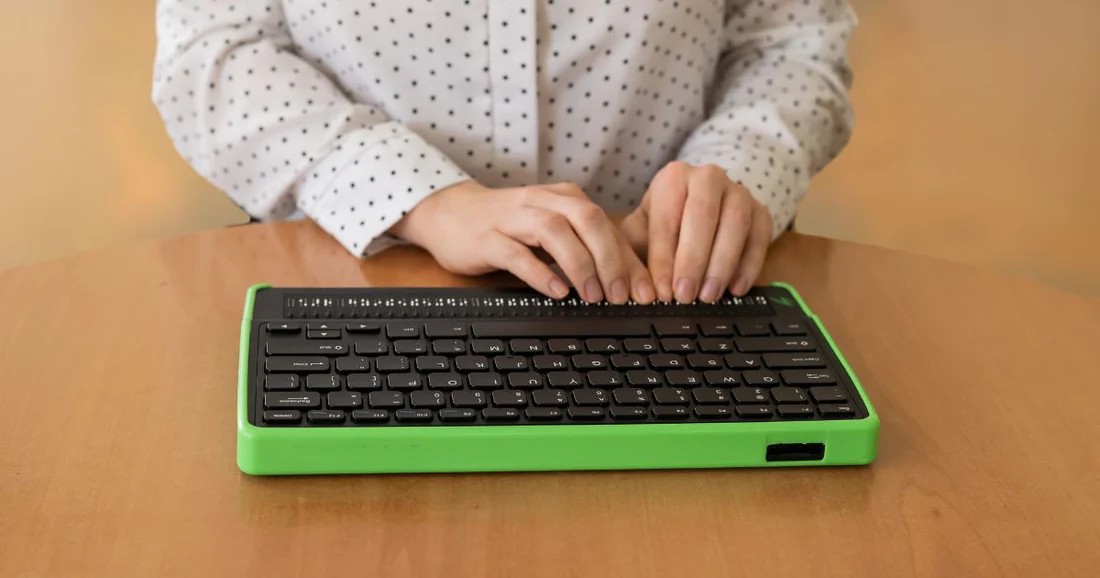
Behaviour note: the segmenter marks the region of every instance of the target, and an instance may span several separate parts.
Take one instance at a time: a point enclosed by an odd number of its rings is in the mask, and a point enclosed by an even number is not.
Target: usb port
[[[766,451],[766,461],[770,462],[793,461],[819,461],[823,459],[825,451],[825,444],[821,443],[782,443],[768,445]]]

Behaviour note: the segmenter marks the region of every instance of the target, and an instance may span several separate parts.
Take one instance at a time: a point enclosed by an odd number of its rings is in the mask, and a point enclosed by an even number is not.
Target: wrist
[[[433,230],[438,229],[438,223],[441,216],[446,214],[446,209],[441,210],[441,206],[446,205],[448,199],[459,193],[486,189],[474,180],[467,180],[441,189],[431,194],[420,202],[388,230],[388,234],[403,240],[423,247]]]

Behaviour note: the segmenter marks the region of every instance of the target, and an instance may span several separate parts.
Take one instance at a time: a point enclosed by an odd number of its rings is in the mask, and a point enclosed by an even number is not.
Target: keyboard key
[[[651,333],[648,325],[645,321],[614,318],[596,320],[583,318],[564,321],[535,321],[531,320],[519,321],[477,322],[472,325],[473,334],[479,338],[549,338],[624,337],[647,336]]]
[[[362,391],[379,390],[382,386],[381,378],[377,375],[369,374],[355,374],[347,376],[346,382],[348,390]]]
[[[449,363],[447,358],[440,356],[421,356],[416,358],[415,363],[417,371],[424,372],[428,372],[447,371],[449,368]]]
[[[433,412],[428,409],[402,409],[395,411],[394,416],[398,422],[409,423],[423,423],[432,421],[433,417]]]
[[[583,352],[583,347],[579,339],[550,339],[547,344],[550,352],[557,354],[571,354]]]
[[[699,350],[708,353],[727,353],[735,351],[734,343],[731,339],[725,338],[719,338],[703,337],[698,340]]]
[[[345,330],[349,333],[363,333],[367,334],[380,332],[381,328],[380,324],[376,322],[366,322],[362,323],[348,323]],[[354,422],[354,415],[353,420]]]
[[[568,369],[569,361],[567,358],[561,355],[538,355],[532,359],[535,369],[542,371],[560,370],[564,370]]]
[[[490,363],[487,357],[478,355],[476,356],[460,356],[455,358],[455,365],[457,370],[463,372],[474,372],[487,371],[490,367]]]
[[[327,391],[340,389],[342,382],[341,376],[333,375],[327,375],[313,374],[306,377],[306,389],[316,391]]]
[[[677,355],[664,353],[666,354],[654,354],[649,356],[649,364],[656,369],[680,369],[684,367],[684,362],[682,358]]]
[[[564,390],[553,390],[547,389],[543,390],[534,391],[531,395],[532,400],[536,406],[543,406],[564,407],[568,405],[568,399]]]
[[[419,336],[419,329],[416,324],[408,323],[389,323],[387,326],[387,336],[392,339],[407,338],[415,338]]]
[[[282,409],[319,408],[321,404],[320,394],[313,392],[306,393],[268,393],[264,395],[264,407],[267,409]]]
[[[486,421],[516,421],[520,418],[520,413],[517,409],[509,408],[487,408],[482,411],[482,415]]]
[[[454,407],[459,408],[479,408],[484,407],[487,403],[487,397],[485,393],[481,391],[456,391],[451,393],[451,402]]]
[[[734,388],[730,390],[735,401],[739,404],[748,404],[767,403],[769,399],[767,390],[760,388]]]
[[[694,344],[692,340],[685,338],[665,338],[661,340],[661,347],[665,352],[674,353],[688,353],[695,350]]]
[[[265,411],[263,414],[263,422],[271,424],[292,424],[300,423],[301,419],[301,413],[296,410],[275,410],[271,411]]]
[[[587,374],[587,379],[590,386],[597,387],[614,387],[624,384],[624,378],[619,372],[613,371],[592,371]]]
[[[680,406],[656,406],[651,410],[654,416],[659,419],[685,419],[689,417],[690,413],[687,407]]]
[[[602,420],[605,416],[605,411],[599,407],[570,407],[567,412],[570,419],[577,421],[593,421]]]
[[[509,341],[509,348],[512,353],[516,355],[523,355],[541,353],[543,352],[543,347],[541,342],[536,339],[513,339]]]
[[[287,323],[270,323],[266,326],[268,333],[287,334],[297,333],[301,331],[301,325],[298,323]]]
[[[465,324],[459,322],[443,321],[431,321],[426,323],[424,327],[425,335],[430,338],[455,338],[464,337],[468,334]]]
[[[847,401],[847,395],[838,387],[834,387],[820,386],[818,387],[812,387],[808,390],[811,396],[817,403],[828,403],[843,402]]]
[[[438,411],[438,416],[442,422],[471,422],[476,420],[477,414],[474,409],[464,408],[460,408],[456,409],[442,409]]]
[[[398,355],[418,355],[426,353],[428,349],[428,343],[424,340],[397,340],[393,342],[394,353]]]
[[[369,371],[370,367],[369,359],[364,357],[344,357],[336,360],[336,370],[341,373],[360,372],[364,372]]]
[[[740,379],[737,373],[729,370],[713,370],[704,372],[705,379],[708,385],[716,386],[720,385],[725,386],[735,386],[741,383]]]
[[[794,404],[807,402],[808,398],[805,393],[801,388],[793,387],[776,387],[771,390],[771,393],[776,402],[782,404]]]
[[[508,375],[508,380],[509,386],[515,389],[540,389],[543,385],[543,378],[540,374],[532,372],[523,372],[521,373],[512,373]]]
[[[307,324],[307,330],[311,331],[324,330],[338,329],[337,325],[333,323],[327,322],[313,322]]]
[[[647,354],[651,353],[655,353],[659,351],[658,343],[654,339],[632,338],[624,340],[624,347],[626,351],[633,353],[643,353]]]
[[[822,385],[835,384],[836,382],[832,372],[824,370],[807,371],[805,370],[783,370],[781,374],[783,381],[790,385]]]
[[[659,336],[663,337],[670,336],[694,336],[696,333],[696,327],[694,323],[671,320],[662,320],[654,323],[654,328]]]
[[[499,356],[494,358],[495,368],[499,371],[525,371],[529,369],[528,362],[525,357],[517,356]]]
[[[370,409],[366,410],[357,410],[352,412],[352,421],[356,423],[381,423],[388,422],[390,416],[389,411],[385,410]]]
[[[499,390],[492,392],[492,399],[493,405],[500,407],[525,407],[528,403],[528,397],[526,392],[513,390]]]
[[[368,405],[372,408],[391,408],[404,406],[404,397],[402,393],[394,391],[375,391],[368,394]]]
[[[648,405],[649,401],[649,396],[647,390],[638,388],[623,387],[612,390],[612,395],[616,404],[624,406],[643,405]]]
[[[268,373],[309,373],[328,372],[330,367],[329,359],[322,357],[271,357],[266,359],[265,364],[265,368]]]
[[[649,370],[632,370],[627,372],[626,377],[629,384],[634,386],[649,387],[655,387],[662,384],[662,380],[660,374],[655,371]]]
[[[606,338],[594,338],[590,339],[587,339],[585,343],[588,351],[594,353],[601,353],[605,354],[616,353],[621,350],[621,346],[618,340]]]
[[[445,394],[438,391],[415,391],[410,394],[410,405],[414,408],[436,408],[445,407],[446,403]]]
[[[525,412],[527,419],[533,421],[560,421],[564,415],[564,412],[560,409],[556,407],[533,407],[527,409]]]
[[[342,336],[342,332],[337,329],[331,329],[329,330],[312,330],[307,332],[307,339],[338,339]]]
[[[777,412],[782,417],[795,418],[806,417],[810,417],[814,415],[814,411],[812,407],[808,405],[781,404],[777,406]]]
[[[474,340],[470,342],[472,352],[478,354],[495,355],[505,353],[505,345],[501,340],[493,339],[482,339],[478,340]]]
[[[581,354],[572,356],[572,363],[575,368],[581,370],[603,369],[606,368],[608,364],[607,360],[604,356],[593,354]]]
[[[681,388],[661,387],[653,390],[653,397],[657,404],[666,405],[687,405],[690,401],[690,395],[689,390]]]
[[[694,409],[696,415],[701,419],[727,419],[732,415],[732,411],[728,406],[696,406]]]
[[[728,322],[720,322],[713,321],[709,322],[699,323],[702,334],[709,337],[722,336],[729,336],[734,334],[734,326]]]
[[[710,354],[691,354],[687,356],[688,366],[694,369],[711,369],[725,367],[720,357]]]
[[[438,339],[432,342],[432,350],[435,354],[442,355],[457,355],[464,354],[466,350],[465,342],[461,340],[449,339]]]
[[[718,405],[729,404],[730,397],[725,389],[709,387],[705,387],[692,390],[692,395],[695,401],[700,404]]]
[[[463,380],[461,375],[454,373],[435,373],[428,376],[428,388],[435,390],[452,390],[461,389],[463,385]]]
[[[743,418],[754,419],[766,419],[772,417],[772,411],[770,407],[766,405],[739,405],[735,407],[736,415]]]
[[[764,354],[763,359],[767,367],[774,369],[799,368],[821,368],[827,366],[823,356],[819,354],[804,354],[772,353],[774,354]]]
[[[553,372],[548,374],[548,378],[549,384],[553,387],[571,389],[582,387],[584,383],[584,378],[582,374],[571,371],[566,371],[562,372]]]
[[[297,390],[300,386],[300,379],[297,375],[287,374],[266,375],[264,382],[264,388],[268,391],[276,391]]]
[[[267,343],[266,350],[268,355],[303,355],[312,356],[316,355],[327,356],[342,356],[348,354],[348,347],[345,343],[331,342],[311,342],[295,340],[293,341],[272,341]]]
[[[343,424],[345,420],[345,412],[338,410],[312,410],[307,413],[307,419],[310,424],[323,425],[336,425]]]
[[[645,368],[646,366],[646,359],[640,355],[634,354],[615,354],[610,356],[611,366],[616,369]]]
[[[818,409],[824,417],[851,417],[856,415],[856,411],[854,406],[850,404],[822,404],[818,406]]]
[[[740,322],[736,324],[737,333],[742,336],[748,337],[771,336],[771,330],[769,324],[766,322]]]
[[[670,385],[675,386],[696,387],[703,384],[703,379],[698,372],[683,370],[673,370],[665,373],[665,378]]]
[[[357,340],[354,347],[356,355],[382,355],[389,352],[388,346],[384,339],[380,337],[375,337]]]
[[[759,386],[772,387],[780,384],[780,377],[773,372],[762,370],[757,371],[747,371],[743,372],[742,376],[746,384],[750,385]]]
[[[503,387],[503,380],[500,374],[494,373],[472,373],[468,375],[469,387],[472,389],[497,389]]]
[[[641,420],[648,417],[648,409],[644,407],[632,406],[633,407],[617,406],[612,406],[610,409],[610,414],[613,419],[620,420]]]
[[[581,406],[602,406],[607,405],[609,401],[609,397],[606,391],[601,389],[582,389],[573,391],[573,400],[576,405]]]
[[[328,394],[326,402],[329,409],[353,409],[362,407],[363,401],[360,393],[350,392],[333,392]]]
[[[799,321],[778,321],[772,322],[772,326],[776,335],[785,336],[790,336],[805,335],[807,332],[805,324]]]
[[[810,351],[816,350],[816,344],[808,338],[786,337],[749,337],[736,340],[737,349],[743,353]]]
[[[761,365],[759,356],[749,355],[737,353],[733,353],[727,355],[723,358],[729,368],[734,369],[759,369]]]
[[[420,375],[415,373],[394,373],[387,376],[387,387],[392,390],[416,390],[422,388],[422,383]]]

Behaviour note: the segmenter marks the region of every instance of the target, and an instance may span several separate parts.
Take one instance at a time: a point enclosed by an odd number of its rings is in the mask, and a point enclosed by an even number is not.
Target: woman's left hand
[[[658,298],[665,301],[691,302],[697,298],[706,302],[716,301],[728,289],[733,295],[742,296],[751,288],[762,268],[772,235],[772,221],[769,211],[751,195],[745,187],[729,179],[721,168],[713,165],[695,166],[674,160],[657,173],[638,208],[624,219],[620,226],[631,245],[640,256],[647,256],[647,265],[655,283]]]

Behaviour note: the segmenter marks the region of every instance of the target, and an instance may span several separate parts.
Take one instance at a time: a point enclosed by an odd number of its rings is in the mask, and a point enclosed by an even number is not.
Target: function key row
[[[807,334],[805,323],[797,320],[728,322],[708,321],[699,323],[670,320],[662,320],[652,323],[636,320],[586,320],[566,321],[526,320],[522,321],[474,322],[468,326],[464,322],[434,321],[423,323],[393,322],[384,324],[377,322],[339,323],[310,323],[306,325],[307,336],[313,338],[338,338],[342,330],[351,333],[382,333],[391,338],[416,338],[422,335],[431,338],[464,338],[471,335],[481,338],[542,337],[647,337],[654,331],[660,336],[693,336],[701,334],[708,337],[724,337],[737,335],[742,337],[785,336],[798,336]],[[267,323],[267,332],[275,334],[292,334],[301,332],[303,324],[295,322]]]

